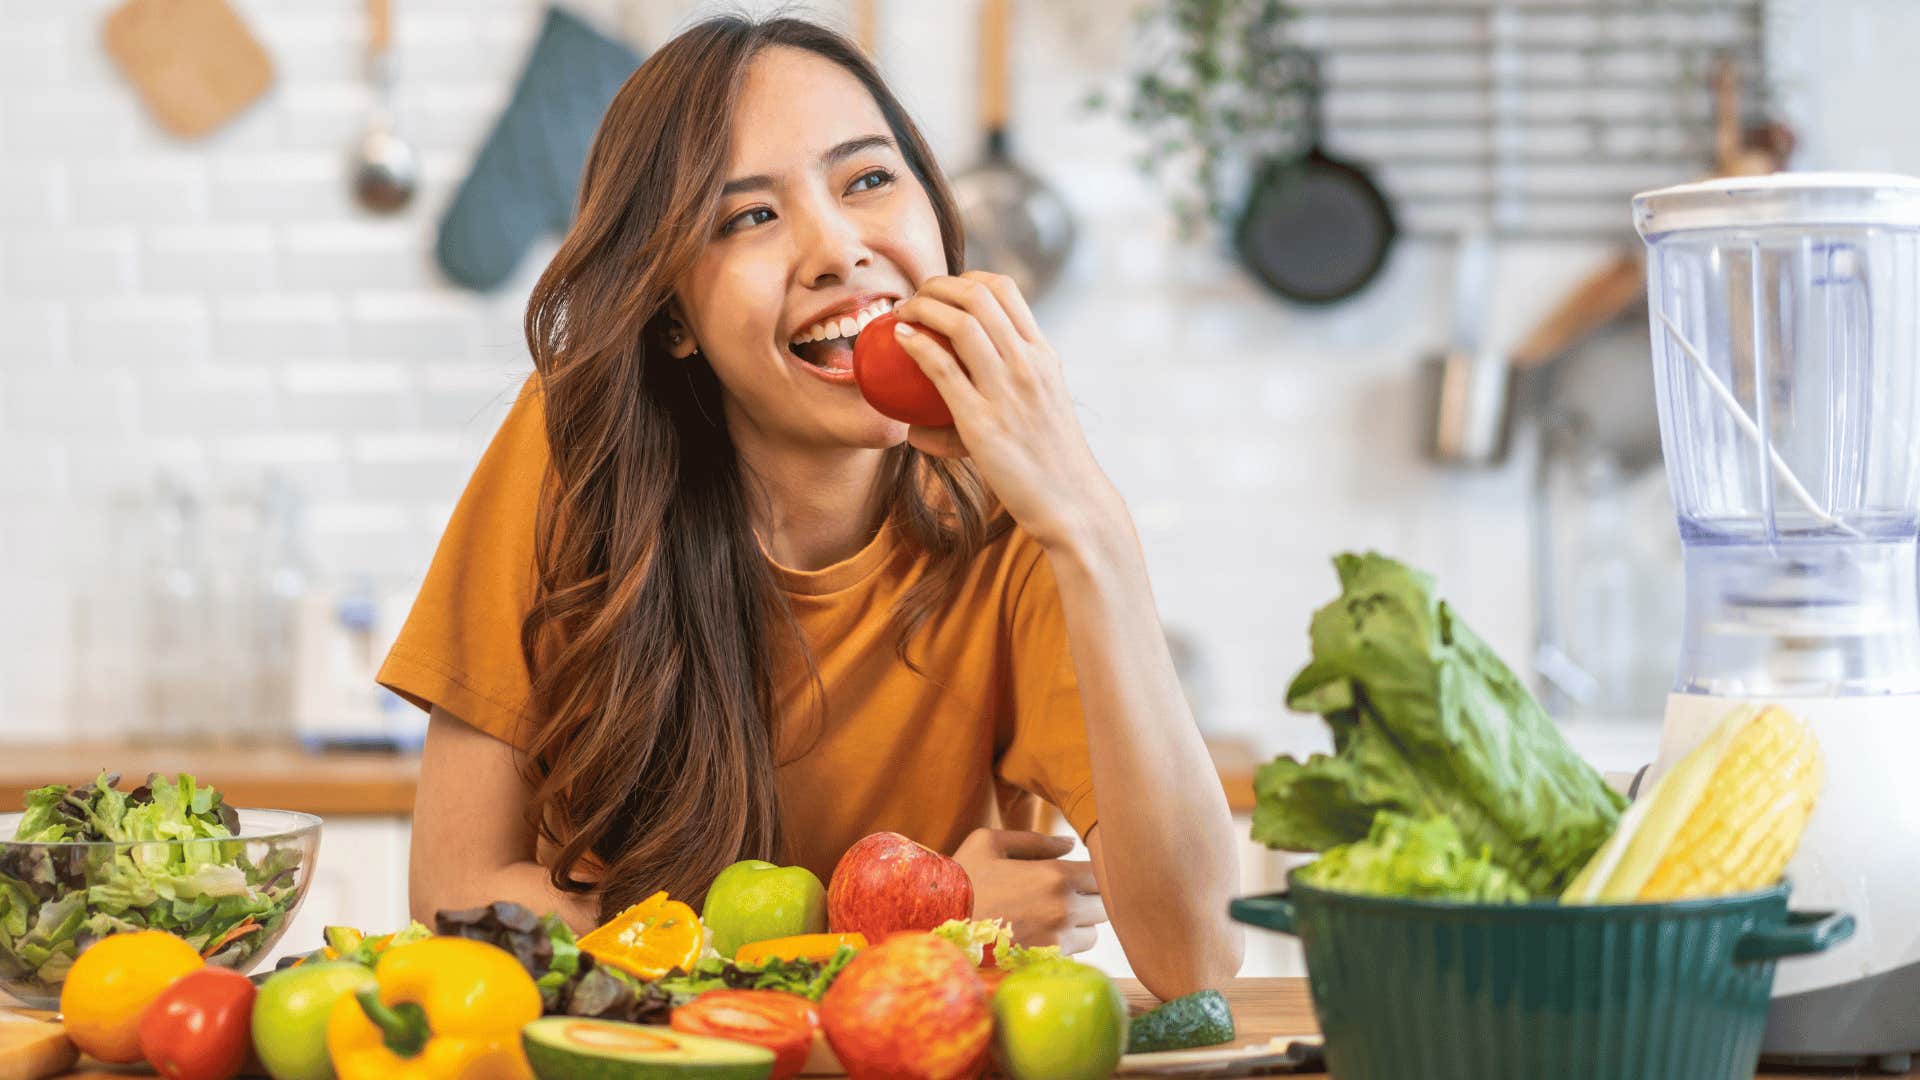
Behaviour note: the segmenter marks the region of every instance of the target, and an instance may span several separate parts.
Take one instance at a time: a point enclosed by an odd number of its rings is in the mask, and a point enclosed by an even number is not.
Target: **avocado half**
[[[522,1029],[522,1041],[533,1072],[542,1080],[767,1080],[775,1062],[774,1051],[757,1045],[675,1031],[665,1027],[553,1015],[531,1022]]]

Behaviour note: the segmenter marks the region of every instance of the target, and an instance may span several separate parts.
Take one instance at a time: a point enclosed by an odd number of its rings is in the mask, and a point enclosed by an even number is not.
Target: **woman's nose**
[[[827,211],[806,215],[806,224],[798,231],[800,244],[799,280],[810,287],[846,283],[855,269],[870,262],[871,253],[856,223],[840,212]]]

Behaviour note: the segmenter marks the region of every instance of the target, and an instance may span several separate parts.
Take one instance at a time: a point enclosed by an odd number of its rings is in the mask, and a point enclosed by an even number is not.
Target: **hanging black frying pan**
[[[1389,202],[1364,168],[1329,155],[1323,144],[1321,105],[1323,85],[1317,56],[1304,52],[1300,58],[1305,67],[1305,129],[1309,148],[1302,159],[1270,162],[1257,176],[1235,230],[1235,248],[1243,263],[1277,294],[1305,304],[1328,304],[1350,297],[1366,286],[1382,267],[1399,231]]]

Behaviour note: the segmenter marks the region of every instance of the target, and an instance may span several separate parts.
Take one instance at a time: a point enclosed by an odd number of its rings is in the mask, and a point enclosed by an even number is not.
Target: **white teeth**
[[[825,320],[806,329],[792,339],[791,344],[796,345],[836,338],[853,338],[875,318],[893,309],[895,305],[893,300],[882,298],[850,315]]]

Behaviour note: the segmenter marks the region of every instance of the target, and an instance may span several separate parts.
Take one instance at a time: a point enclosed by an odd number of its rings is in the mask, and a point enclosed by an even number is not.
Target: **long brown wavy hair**
[[[666,348],[667,304],[710,236],[729,155],[728,137],[742,76],[757,53],[776,45],[809,50],[841,66],[869,89],[909,167],[931,198],[951,273],[963,266],[963,238],[955,203],[920,131],[862,52],[841,34],[799,19],[725,16],[702,21],[658,49],[625,83],[603,117],[585,165],[575,222],[531,294],[525,330],[543,394],[551,463],[536,529],[537,591],[522,628],[537,730],[524,765],[534,791],[528,817],[551,854],[550,879],[566,892],[598,892],[603,918],[661,888],[697,906],[717,871],[742,858],[779,858],[783,835],[775,781],[774,663],[790,643],[813,665],[750,524],[747,478],[724,422],[719,379],[701,355],[677,361]],[[970,464],[933,458],[903,444],[885,452],[880,482],[887,522],[930,556],[930,572],[892,611],[903,662],[909,637],[950,597],[976,551],[1007,527]]]

